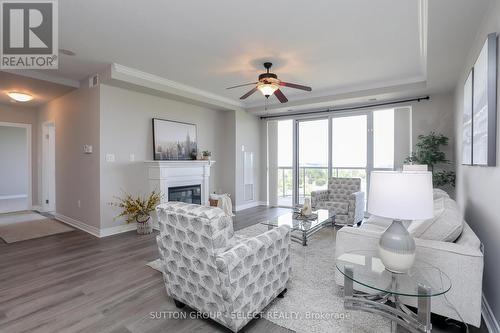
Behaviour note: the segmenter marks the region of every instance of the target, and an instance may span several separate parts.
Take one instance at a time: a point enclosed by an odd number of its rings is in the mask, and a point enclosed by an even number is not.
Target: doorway
[[[0,165],[0,213],[7,213],[27,210],[31,209],[32,201],[32,178],[31,155],[31,125],[29,124],[0,122],[0,158],[2,162]]]
[[[42,199],[41,197],[42,209],[45,212],[54,212],[56,208],[56,197],[55,174],[55,122],[46,122],[42,124]]]

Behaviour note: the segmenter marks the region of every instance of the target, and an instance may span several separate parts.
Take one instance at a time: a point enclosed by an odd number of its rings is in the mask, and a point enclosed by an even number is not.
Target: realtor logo
[[[0,0],[1,34],[1,49],[0,54],[1,58],[0,69],[58,69],[58,27],[57,0],[34,0],[28,1]]]

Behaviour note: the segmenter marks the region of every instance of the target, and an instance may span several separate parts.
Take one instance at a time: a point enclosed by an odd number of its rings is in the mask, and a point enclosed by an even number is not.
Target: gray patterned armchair
[[[255,237],[247,238],[234,235],[232,219],[219,208],[196,205],[179,202],[168,202],[157,207],[160,229],[160,234],[157,239],[162,265],[163,275],[167,293],[173,298],[177,307],[182,307],[186,304],[236,332],[252,319],[276,297],[283,297],[291,271],[290,260],[290,229],[286,226],[275,228]]]
[[[361,192],[361,178],[330,178],[328,181],[328,190],[315,191],[311,192],[311,204],[314,209],[327,209],[335,211],[336,215],[335,220],[336,224],[354,225],[363,220],[364,214],[364,192]]]

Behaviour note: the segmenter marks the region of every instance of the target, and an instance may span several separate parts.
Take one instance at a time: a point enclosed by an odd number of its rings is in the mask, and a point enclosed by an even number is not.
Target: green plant
[[[419,135],[416,145],[416,149],[410,156],[405,159],[404,163],[419,164],[426,164],[430,169],[433,174],[433,182],[435,187],[441,187],[449,184],[455,187],[455,173],[452,171],[442,170],[436,171],[435,166],[437,165],[450,163],[443,151],[441,151],[442,147],[447,146],[450,139],[442,134],[438,134],[432,132],[427,135]]]
[[[150,213],[155,210],[156,206],[161,202],[161,194],[153,190],[149,195],[145,196],[141,196],[133,197],[130,193],[125,193],[123,197],[114,197],[118,201],[110,203],[110,205],[121,208],[122,210],[120,214],[116,216],[116,218],[125,217],[128,224],[135,221],[140,223],[145,222],[149,219]]]
[[[207,150],[206,150],[202,152],[202,155],[206,157],[210,157],[211,156],[211,152]]]

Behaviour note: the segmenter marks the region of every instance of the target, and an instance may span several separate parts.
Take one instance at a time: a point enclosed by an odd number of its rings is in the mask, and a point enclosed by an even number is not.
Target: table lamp
[[[428,219],[433,217],[433,197],[432,172],[413,172],[371,171],[368,207],[368,213],[378,216],[393,219],[392,223],[382,235],[379,241],[379,255],[387,270],[396,273],[403,273],[412,267],[415,257],[415,242],[403,223],[405,220],[410,221],[420,219]]]

